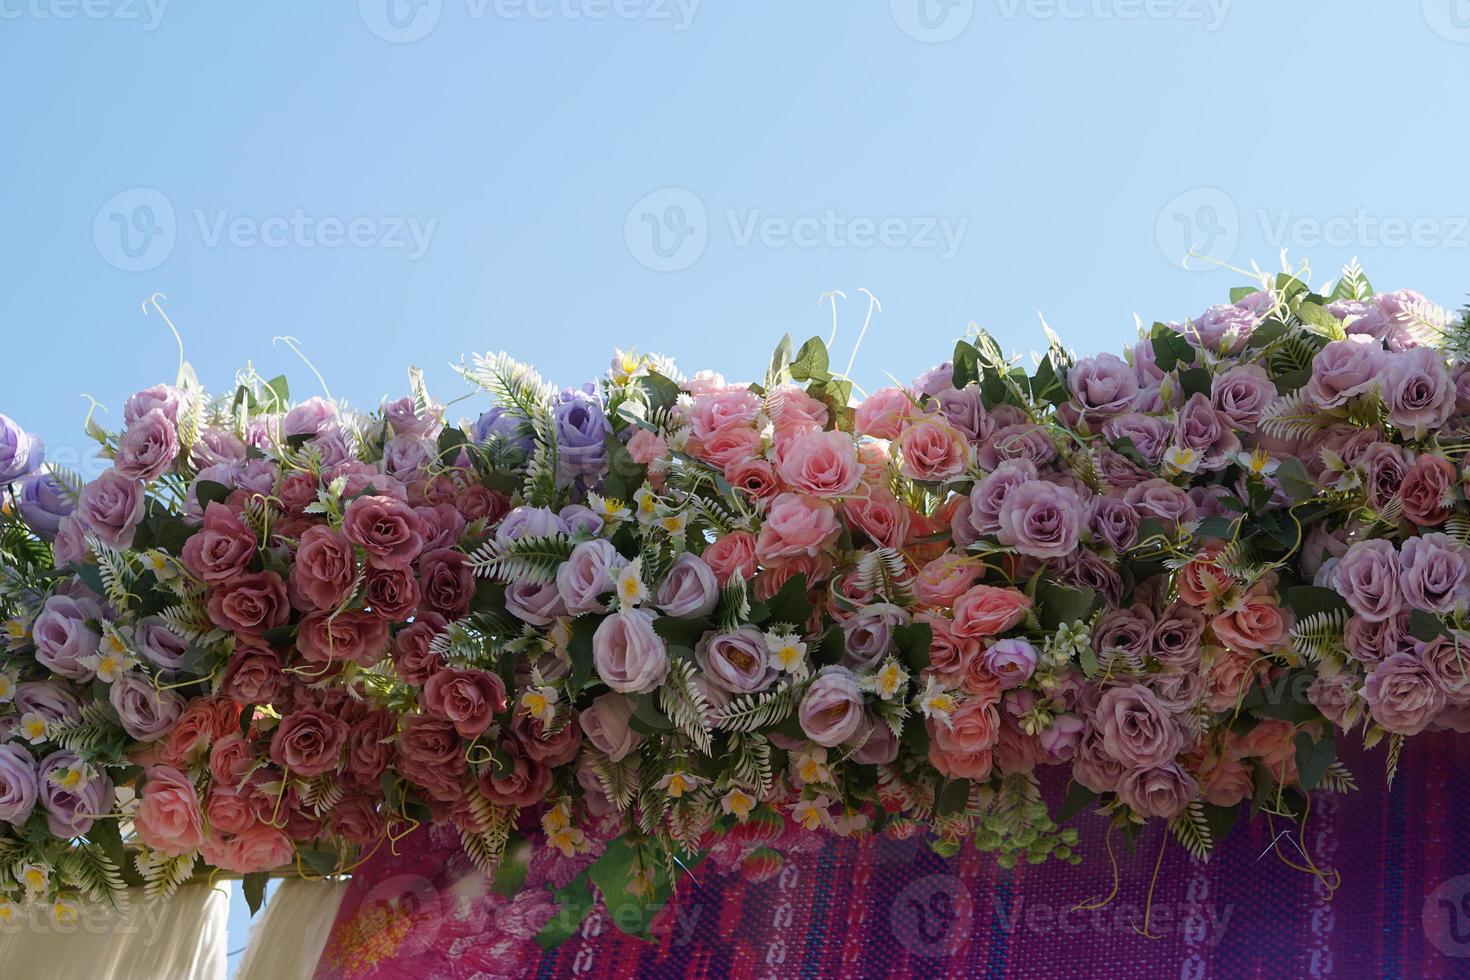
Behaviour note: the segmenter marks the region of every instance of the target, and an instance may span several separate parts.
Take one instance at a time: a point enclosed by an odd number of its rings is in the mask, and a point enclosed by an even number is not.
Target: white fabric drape
[[[251,930],[247,949],[236,980],[308,980],[313,974],[330,934],[333,923],[348,886],[348,881],[314,881],[288,879],[281,882]]]
[[[142,978],[177,978],[184,980],[225,980],[229,894],[225,886],[184,885],[169,902],[148,902],[135,890],[129,914],[120,918],[100,908],[87,908],[76,921],[61,925],[52,919],[49,908],[20,909],[12,922],[0,930],[0,977],[51,980],[55,978],[87,978],[91,980],[138,980]]]

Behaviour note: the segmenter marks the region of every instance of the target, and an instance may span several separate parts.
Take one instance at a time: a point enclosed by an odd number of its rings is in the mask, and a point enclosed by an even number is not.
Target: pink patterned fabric
[[[1160,827],[1145,832],[1132,855],[1119,845],[1120,888],[1111,904],[1093,911],[1073,910],[1113,887],[1099,819],[1081,821],[1087,861],[1078,867],[1046,865],[1003,871],[988,856],[969,850],[946,862],[919,840],[846,840],[785,835],[778,841],[725,839],[711,854],[657,925],[664,938],[658,945],[625,937],[597,912],[561,947],[544,953],[532,938],[555,912],[543,887],[521,893],[512,901],[493,894],[460,852],[453,832],[426,829],[373,859],[356,875],[316,975],[319,980],[407,980],[540,975],[759,977],[918,974],[1000,977],[1307,976],[1453,977],[1470,975],[1470,858],[1462,819],[1470,804],[1470,746],[1448,737],[1429,737],[1406,748],[1394,790],[1383,789],[1382,752],[1347,758],[1363,790],[1349,798],[1318,794],[1303,843],[1294,829],[1276,843],[1282,853],[1301,863],[1300,841],[1319,867],[1340,872],[1341,884],[1334,896],[1319,878],[1286,867],[1270,850],[1273,834],[1264,818],[1240,825],[1206,865],[1169,846],[1153,889],[1152,940],[1137,935],[1160,842]],[[531,880],[568,879],[581,867],[538,861]],[[777,861],[762,843],[784,850],[803,839],[808,845]]]

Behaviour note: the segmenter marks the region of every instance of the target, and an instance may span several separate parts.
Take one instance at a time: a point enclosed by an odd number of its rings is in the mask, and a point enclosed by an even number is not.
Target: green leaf
[[[507,847],[503,854],[490,887],[495,894],[512,897],[522,889],[528,874],[531,845],[528,839],[516,838]]]
[[[1310,790],[1316,787],[1327,769],[1336,758],[1334,739],[1330,736],[1315,742],[1308,732],[1299,732],[1295,739],[1295,754],[1300,786],[1305,790]]]
[[[1423,610],[1415,609],[1410,612],[1409,632],[1414,638],[1425,642],[1429,642],[1440,636],[1451,636],[1450,630],[1436,614]]]
[[[1203,367],[1199,367],[1179,372],[1179,381],[1185,397],[1188,398],[1196,394],[1210,395],[1211,390],[1212,378],[1208,369]]]
[[[651,372],[636,379],[636,384],[645,391],[649,400],[651,415],[671,409],[676,403],[680,393],[679,385],[673,380],[655,372]]]
[[[1235,824],[1239,811],[1239,806],[1226,807],[1205,803],[1204,808],[1205,816],[1211,833],[1211,837],[1217,844],[1227,836]]]
[[[1074,780],[1069,786],[1065,797],[1056,812],[1054,819],[1059,823],[1070,819],[1080,813],[1087,807],[1098,799],[1099,795]]]
[[[569,684],[574,695],[581,690],[591,676],[594,667],[592,646],[593,636],[605,617],[597,615],[584,615],[573,620],[571,627],[571,634],[568,645],[568,650],[571,661],[571,669]]]
[[[831,378],[829,370],[829,355],[825,344],[820,337],[814,336],[806,341],[799,350],[791,366],[791,376],[798,381],[812,380],[824,382]]]
[[[656,633],[672,646],[694,648],[706,632],[716,629],[715,624],[707,618],[685,619],[667,616],[661,616],[654,620],[653,627]]]
[[[458,453],[459,449],[469,443],[467,436],[462,430],[456,427],[445,426],[439,434],[437,441],[440,460],[444,462],[452,461]]]
[[[224,484],[207,480],[199,480],[195,485],[196,495],[201,509],[205,508],[209,503],[224,503],[231,493],[233,489]]]
[[[1332,589],[1312,586],[1300,586],[1289,589],[1286,596],[1286,604],[1299,620],[1318,613],[1329,612],[1347,608],[1347,604],[1341,594]]]
[[[773,354],[766,377],[764,386],[767,391],[772,390],[790,379],[791,338],[787,335],[783,337]]]
[[[792,576],[766,604],[768,616],[767,623],[785,623],[803,629],[813,610],[807,592],[807,580],[804,573]]]
[[[978,383],[981,376],[978,350],[971,344],[962,340],[956,343],[953,359],[952,382],[955,388],[962,389],[968,385]]]
[[[1195,357],[1194,349],[1185,337],[1161,323],[1154,323],[1151,342],[1156,363],[1160,370],[1166,373],[1172,371],[1180,364],[1192,363]]]
[[[1317,486],[1307,473],[1301,460],[1294,456],[1290,456],[1280,462],[1275,473],[1276,478],[1282,489],[1294,504],[1317,497]]]
[[[661,862],[649,860],[642,862],[634,848],[626,838],[616,838],[608,844],[602,855],[590,868],[589,876],[600,892],[613,922],[621,931],[631,935],[647,937],[650,924],[667,899],[669,882]],[[633,879],[633,873],[640,867],[652,873],[654,893],[651,899],[646,900],[629,893],[628,888]]]
[[[931,624],[924,622],[913,622],[896,628],[893,633],[894,640],[904,660],[913,671],[918,672],[928,667],[930,663],[930,653],[933,641]]]
[[[279,375],[264,384],[264,393],[268,399],[274,399],[273,411],[284,412],[290,404],[290,393],[288,380],[285,375]]]
[[[264,871],[245,874],[242,883],[242,889],[251,917],[255,915],[263,905],[266,897],[266,886],[269,879],[269,871]]]
[[[1037,610],[1044,629],[1054,630],[1063,625],[1084,621],[1089,617],[1098,597],[1094,589],[1067,586],[1048,579],[1044,579],[1038,584],[1036,598]]]
[[[608,471],[603,482],[602,492],[605,496],[631,504],[634,495],[642,486],[646,479],[646,468],[636,463],[628,451],[624,442],[615,435],[609,433],[604,440],[608,458]]]
[[[1229,537],[1234,520],[1220,515],[1216,515],[1203,519],[1196,528],[1193,535],[1197,538],[1204,538],[1225,539]]]
[[[840,626],[832,626],[826,631],[821,640],[811,652],[813,664],[817,666],[826,666],[840,663],[845,654],[845,637]]]
[[[552,918],[536,937],[537,943],[544,949],[551,949],[561,944],[575,934],[595,904],[589,879],[589,870],[584,870],[564,887],[553,891],[553,896],[558,908]]]
[[[1057,405],[1064,403],[1069,400],[1069,394],[1065,386],[1062,374],[1057,371],[1052,357],[1049,353],[1039,364],[1035,376],[1029,381],[1033,400],[1039,403]]]
[[[936,801],[935,810],[936,817],[941,817],[961,813],[966,809],[970,790],[970,781],[966,779],[956,779],[946,782],[940,792]]]

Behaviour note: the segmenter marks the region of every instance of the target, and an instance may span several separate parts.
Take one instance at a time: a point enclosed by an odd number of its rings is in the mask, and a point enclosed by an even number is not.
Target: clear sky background
[[[387,0],[304,3],[291,0],[0,0],[0,364],[0,410],[42,435],[57,457],[76,461],[87,392],[112,410],[100,420],[116,428],[127,393],[175,377],[175,343],[142,301],[160,290],[205,384],[223,390],[248,360],[267,376],[288,371],[297,395],[317,393],[316,381],[273,336],[296,336],[336,394],[362,407],[407,391],[406,367],[419,364],[442,399],[465,391],[447,364],[470,352],[505,349],[568,385],[601,373],[614,345],[670,353],[686,371],[712,366],[734,379],[757,377],[780,334],[827,335],[826,290],[844,290],[836,364],[845,364],[872,291],[881,302],[853,375],[867,389],[942,362],[972,320],[1018,352],[1041,347],[1038,312],[1079,351],[1116,350],[1134,335],[1133,318],[1179,320],[1223,299],[1240,275],[1181,257],[1192,244],[1220,260],[1278,268],[1281,247],[1311,262],[1315,284],[1358,255],[1378,288],[1413,287],[1452,307],[1470,292],[1470,125],[1470,3],[1465,0]]]

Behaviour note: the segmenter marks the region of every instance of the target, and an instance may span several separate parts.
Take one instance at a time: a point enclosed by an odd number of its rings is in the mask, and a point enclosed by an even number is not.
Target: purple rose
[[[1177,601],[1162,613],[1153,626],[1150,638],[1150,650],[1155,659],[1171,669],[1183,671],[1193,671],[1198,665],[1200,657],[1200,642],[1206,626],[1205,616],[1200,610],[1181,601]]]
[[[1389,355],[1380,375],[1380,383],[1390,423],[1421,440],[1429,431],[1443,426],[1455,408],[1456,392],[1441,354],[1433,348],[1419,347]]]
[[[115,470],[124,477],[145,482],[153,481],[169,470],[180,448],[175,424],[158,409],[153,409],[130,424],[120,438],[114,465]]]
[[[828,666],[821,670],[806,691],[799,706],[798,717],[802,730],[811,741],[828,748],[838,746],[859,733],[865,721],[862,703],[862,695],[856,677],[846,667]]]
[[[527,432],[527,425],[518,417],[499,406],[495,406],[480,416],[471,427],[470,434],[476,443],[483,444],[493,439],[498,439],[529,454],[533,447],[533,439]]]
[[[14,701],[17,711],[23,714],[33,712],[39,715],[49,723],[63,722],[74,723],[81,720],[81,706],[68,684],[60,681],[49,680],[18,683]]]
[[[1017,487],[1037,479],[1036,466],[1028,460],[1006,460],[998,465],[995,470],[975,483],[970,494],[968,523],[977,535],[994,534],[1000,530],[999,512],[1006,497]]]
[[[56,674],[74,680],[85,680],[93,676],[93,669],[81,662],[98,653],[101,636],[88,622],[102,619],[102,611],[89,599],[77,599],[57,594],[48,598],[33,625],[33,637],[36,660]]]
[[[1073,776],[1078,783],[1097,793],[1115,791],[1127,770],[1104,749],[1102,734],[1094,724],[1085,726],[1076,745],[1073,767]]]
[[[953,362],[945,362],[931,368],[913,380],[911,387],[920,395],[937,395],[946,390],[953,390]]]
[[[496,528],[496,543],[503,545],[524,537],[535,538],[567,533],[566,525],[555,512],[545,508],[537,508],[521,506],[510,511]]]
[[[1202,453],[1201,468],[1210,471],[1224,468],[1241,451],[1241,444],[1228,418],[1216,410],[1208,397],[1201,393],[1195,393],[1180,411],[1176,432],[1176,445]]]
[[[423,437],[411,435],[396,435],[385,442],[382,466],[385,473],[404,483],[412,483],[426,476],[430,468],[437,461],[438,449],[434,442]]]
[[[845,641],[843,665],[855,670],[865,670],[875,667],[888,652],[891,646],[894,628],[909,624],[911,616],[899,606],[888,603],[876,603],[864,607],[842,624]]]
[[[185,699],[173,691],[158,689],[143,673],[127,672],[115,680],[109,687],[109,701],[118,714],[123,728],[130,736],[141,741],[153,741],[165,735],[181,715],[186,705]]]
[[[969,385],[961,390],[949,388],[938,393],[936,399],[940,413],[972,443],[980,442],[988,438],[994,430],[994,423],[984,407],[982,396],[978,386]]]
[[[567,615],[567,611],[555,582],[543,583],[520,581],[507,586],[505,599],[507,610],[518,619],[533,626],[547,626],[558,618]]]
[[[636,750],[643,740],[643,736],[631,728],[630,723],[633,709],[632,702],[620,694],[609,693],[594,699],[589,707],[579,714],[579,723],[585,736],[592,745],[614,762],[620,761]]]
[[[81,490],[76,514],[82,522],[103,544],[116,549],[126,549],[131,546],[136,530],[143,518],[145,502],[143,485],[139,481],[129,479],[113,470],[108,470]]]
[[[567,528],[567,532],[574,536],[580,535],[590,537],[599,535],[605,526],[605,522],[602,517],[588,507],[578,504],[569,504],[561,509],[558,515]]]
[[[681,618],[697,618],[707,615],[714,610],[719,598],[719,586],[714,572],[703,559],[686,551],[676,559],[669,573],[658,588],[655,605],[666,615]]]
[[[1402,608],[1398,613],[1384,620],[1371,620],[1352,615],[1345,625],[1345,643],[1349,657],[1372,666],[1397,653],[1412,652],[1414,641],[1409,631],[1410,611]]]
[[[41,763],[38,774],[38,785],[40,802],[47,815],[48,826],[53,835],[67,839],[84,835],[90,830],[96,818],[112,809],[115,797],[113,784],[103,771],[89,768],[78,755],[69,751],[53,753]],[[63,785],[60,776],[62,771],[76,767],[86,770],[83,783],[69,788]]]
[[[1431,533],[1404,540],[1399,557],[1400,567],[1399,582],[1403,597],[1408,606],[1437,613],[1449,613],[1463,608],[1470,595],[1470,555],[1457,541],[1442,533]]]
[[[284,439],[299,436],[316,436],[323,432],[337,417],[336,408],[332,403],[318,396],[309,399],[293,407],[286,412],[279,428]]]
[[[26,822],[35,806],[38,796],[37,768],[34,759],[24,747],[14,743],[0,743],[0,821],[9,822],[14,829],[20,830]]]
[[[1152,478],[1129,487],[1124,496],[1125,501],[1133,506],[1141,519],[1153,518],[1167,525],[1180,525],[1190,523],[1197,519],[1197,507],[1186,491],[1160,478]]]
[[[1435,678],[1440,687],[1445,693],[1447,702],[1456,705],[1470,704],[1470,645],[1464,633],[1453,636],[1437,636],[1429,641],[1416,643],[1416,654]]]
[[[600,623],[593,636],[593,659],[599,678],[610,688],[621,693],[645,693],[653,690],[662,684],[668,673],[669,661],[664,641],[653,629],[655,614],[645,609],[633,608],[620,611],[609,616]]]
[[[1056,457],[1056,448],[1045,428],[1029,422],[1021,422],[997,428],[989,439],[976,449],[976,460],[983,469],[995,470],[1003,460],[1028,460],[1038,466],[1044,465]]]
[[[707,633],[698,643],[695,650],[696,661],[704,672],[705,677],[713,684],[733,694],[748,694],[766,690],[776,678],[778,671],[771,662],[763,633],[758,628],[746,626],[729,632]]]
[[[22,519],[37,534],[47,539],[54,538],[59,531],[62,518],[76,511],[76,503],[71,492],[52,475],[45,473],[35,473],[28,478],[21,488],[18,500],[18,510]]]
[[[1129,413],[1109,420],[1102,426],[1102,435],[1109,443],[1116,444],[1125,439],[1129,440],[1142,458],[1151,465],[1156,465],[1161,461],[1173,435],[1173,426],[1159,417],[1135,413]]]
[[[1115,497],[1096,495],[1087,504],[1087,526],[1094,539],[1119,553],[1129,550],[1138,541],[1139,519],[1134,508],[1125,501]]]
[[[1038,743],[1050,762],[1057,763],[1068,761],[1075,757],[1085,724],[1081,718],[1070,714],[1061,714],[1055,716],[1051,724],[1038,735]]]
[[[1344,404],[1349,398],[1367,391],[1376,383],[1387,357],[1379,342],[1365,335],[1355,335],[1343,340],[1330,342],[1317,354],[1312,363],[1312,375],[1306,387],[1306,393],[1315,403],[1324,408],[1332,408]]]
[[[407,396],[390,402],[385,400],[382,406],[382,413],[394,432],[400,435],[435,438],[443,425],[444,407],[437,403],[427,404],[422,412],[418,411],[415,398]]]
[[[627,563],[610,542],[601,538],[576,544],[568,559],[557,568],[556,587],[568,611],[574,614],[605,611],[606,606],[601,597],[614,589],[616,576]]]
[[[1057,558],[1067,555],[1077,548],[1082,520],[1081,504],[1075,491],[1044,481],[1033,481],[1017,488],[1007,495],[1000,509],[998,540],[1022,554],[1040,558]]]
[[[1104,749],[1115,759],[1131,769],[1152,767],[1170,762],[1184,746],[1184,733],[1153,692],[1138,683],[1109,688],[1102,696],[1095,711],[1095,721],[1102,733]]]
[[[196,469],[201,469],[221,463],[243,463],[247,457],[245,444],[235,433],[221,426],[209,426],[202,429],[190,450],[190,459]]]
[[[126,400],[123,411],[124,422],[128,427],[152,411],[158,411],[173,424],[177,425],[181,411],[189,405],[189,398],[183,390],[173,386],[160,384],[135,393]]]
[[[605,438],[613,432],[600,403],[590,392],[578,389],[565,389],[554,411],[557,439],[557,462],[560,478],[569,482],[579,477],[597,477],[605,471],[607,464]]]
[[[1234,305],[1219,305],[1210,307],[1198,318],[1187,323],[1181,331],[1193,346],[1217,354],[1236,354],[1243,350],[1261,318],[1259,313],[1242,302]]]
[[[1084,418],[1100,418],[1118,415],[1132,409],[1139,392],[1138,379],[1133,369],[1122,359],[1109,352],[1079,359],[1067,373],[1067,383],[1074,404]]]
[[[1395,654],[1374,667],[1366,679],[1363,694],[1374,720],[1387,731],[1403,735],[1418,735],[1446,705],[1445,694],[1432,671],[1419,657],[1411,654]]]
[[[1402,593],[1400,585],[1399,561],[1391,542],[1380,539],[1355,542],[1338,562],[1333,571],[1333,586],[1360,617],[1368,620],[1381,621],[1393,617],[1402,606]]]
[[[145,660],[166,671],[178,670],[181,666],[189,648],[188,641],[172,632],[162,618],[154,616],[142,619],[134,629],[132,638],[134,647]]]
[[[1034,672],[1038,658],[1037,652],[1029,642],[1020,638],[1006,638],[994,641],[982,654],[982,661],[987,670],[999,680],[1003,689],[1013,689],[1026,682]]]
[[[1131,662],[1141,662],[1142,657],[1151,652],[1151,643],[1156,621],[1149,607],[1140,603],[1136,603],[1132,606],[1107,612],[1098,619],[1092,631],[1093,649],[1105,664],[1119,654]]]
[[[1229,425],[1238,430],[1253,432],[1260,417],[1277,398],[1277,392],[1273,381],[1267,371],[1258,364],[1236,365],[1213,379],[1211,396],[1212,404]]]
[[[39,438],[26,432],[7,416],[0,414],[0,486],[14,482],[36,470],[44,460],[44,446]]]
[[[1194,778],[1171,761],[1164,765],[1148,768],[1136,769],[1126,774],[1119,783],[1117,789],[1120,798],[1132,809],[1143,816],[1167,819],[1177,815],[1197,796],[1198,784]]]

